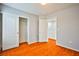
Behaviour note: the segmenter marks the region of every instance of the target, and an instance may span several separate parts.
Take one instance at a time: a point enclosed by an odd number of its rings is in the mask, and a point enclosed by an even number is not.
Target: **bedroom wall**
[[[4,5],[1,5],[2,9],[1,7],[1,12],[4,13],[9,13],[13,14],[18,17],[23,17],[28,19],[29,21],[29,29],[28,27],[29,33],[29,38],[28,42],[29,44],[35,42],[39,41],[37,40],[38,38],[37,33],[38,35],[38,29],[37,31],[38,25],[39,16],[33,14],[29,14],[31,13],[21,11],[14,8],[9,7]]]
[[[48,18],[57,17],[57,37],[56,44],[64,47],[69,48],[76,51],[79,51],[79,45],[78,47],[79,43],[79,6],[74,6],[76,7],[73,7],[59,11],[60,12],[53,13],[49,15],[48,14]]]

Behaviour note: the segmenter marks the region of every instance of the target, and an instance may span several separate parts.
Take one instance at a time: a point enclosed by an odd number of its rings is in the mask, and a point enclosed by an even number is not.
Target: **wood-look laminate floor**
[[[61,47],[56,45],[56,41],[52,39],[49,39],[47,43],[45,42],[40,43],[36,42],[38,43],[34,43],[30,45],[29,45],[26,43],[19,44],[21,45],[17,48],[10,49],[2,52],[0,54],[2,56],[79,56],[79,52],[74,51],[66,48]]]

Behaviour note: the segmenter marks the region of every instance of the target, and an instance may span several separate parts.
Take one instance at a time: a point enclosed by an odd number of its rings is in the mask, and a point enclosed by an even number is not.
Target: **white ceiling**
[[[41,5],[40,3],[6,3],[4,4],[14,8],[21,10],[25,12],[31,13],[37,15],[48,15],[48,14],[56,12],[64,9],[67,8],[77,5],[79,5],[77,3],[73,4],[75,3],[64,3],[66,4],[62,3],[49,3],[45,5]]]

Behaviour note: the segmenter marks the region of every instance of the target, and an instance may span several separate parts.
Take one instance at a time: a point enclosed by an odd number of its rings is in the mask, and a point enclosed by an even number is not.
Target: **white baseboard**
[[[48,42],[48,40],[42,41],[39,40],[39,42]]]
[[[79,52],[79,50],[78,50],[74,48],[69,47],[56,42],[56,45],[67,48],[75,51]]]
[[[32,44],[38,42],[36,41],[32,42],[27,42],[28,44]]]

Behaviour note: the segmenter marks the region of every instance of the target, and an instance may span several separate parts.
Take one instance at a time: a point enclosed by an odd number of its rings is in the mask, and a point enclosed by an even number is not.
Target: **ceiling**
[[[25,12],[31,13],[37,15],[46,15],[59,11],[73,6],[78,5],[79,5],[79,4],[75,3],[49,3],[45,5],[41,5],[40,3],[4,3],[4,4],[17,9]]]

